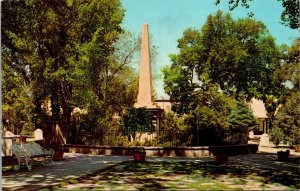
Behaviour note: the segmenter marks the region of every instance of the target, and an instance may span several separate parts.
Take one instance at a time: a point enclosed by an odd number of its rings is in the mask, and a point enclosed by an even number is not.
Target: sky
[[[205,23],[209,14],[215,14],[218,10],[222,10],[224,12],[230,12],[228,6],[228,0],[221,0],[221,4],[217,5],[214,4],[215,0],[121,0],[123,7],[126,11],[123,23],[123,27],[135,35],[140,35],[143,23],[148,23],[149,27],[149,32],[151,36],[151,45],[158,47],[156,61],[152,66],[154,81],[154,87],[157,93],[157,99],[166,99],[169,97],[164,93],[162,76],[160,69],[163,67],[171,64],[168,54],[178,53],[177,44],[177,40],[182,37],[184,30],[191,28],[195,28],[200,30]],[[299,30],[293,30],[285,26],[280,23],[280,17],[283,10],[281,3],[276,0],[254,0],[250,2],[250,7],[249,9],[239,6],[231,12],[233,19],[248,17],[247,13],[251,11],[254,15],[253,18],[264,23],[271,34],[275,38],[278,45],[285,44],[289,45],[292,43],[293,39],[299,36]]]

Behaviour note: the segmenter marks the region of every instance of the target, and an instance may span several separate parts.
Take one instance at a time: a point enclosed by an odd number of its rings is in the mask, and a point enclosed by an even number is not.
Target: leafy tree
[[[70,124],[72,110],[77,106],[83,106],[87,107],[93,104],[93,100],[100,103],[95,105],[102,106],[105,102],[104,98],[108,97],[112,101],[118,90],[122,90],[120,96],[124,96],[123,92],[129,91],[131,95],[124,100],[131,100],[133,95],[131,90],[124,88],[128,81],[122,83],[109,97],[107,88],[124,81],[124,76],[132,74],[131,69],[127,67],[120,67],[120,63],[115,53],[117,47],[116,43],[122,32],[120,25],[122,21],[124,14],[121,4],[118,0],[108,1],[86,1],[82,0],[76,1],[69,0],[61,1],[51,1],[21,0],[19,1],[6,1],[2,2],[2,48],[10,58],[10,62],[4,63],[13,67],[13,69],[23,77],[30,88],[31,94],[35,108],[34,109],[35,113],[41,113],[43,101],[51,100],[51,105],[62,108],[57,110],[56,116],[61,116],[61,120]]]
[[[281,15],[281,19],[282,23],[283,24],[290,27],[290,28],[295,29],[299,28],[299,0],[276,0],[281,2],[284,9]],[[229,5],[229,10],[231,11],[233,10],[240,5],[248,9],[250,7],[249,2],[253,0],[230,0],[228,1]],[[220,0],[216,0],[215,3],[218,4],[222,1]],[[251,12],[250,11],[249,16],[253,16],[253,13]]]
[[[232,144],[238,144],[242,143],[246,144],[248,140],[248,132],[256,127],[255,123],[256,125],[255,119],[252,112],[249,107],[245,102],[246,101],[239,100],[241,101],[236,101],[236,105],[231,111],[230,115],[228,116],[229,128],[228,134],[227,137],[227,141],[231,143]]]
[[[138,132],[147,132],[152,131],[152,122],[153,114],[150,112],[145,109],[147,108],[131,108],[127,110],[123,116],[123,124],[125,133],[128,133],[129,136],[128,139],[130,142],[130,135],[132,135],[133,139],[134,140],[135,140],[137,131]]]
[[[115,49],[113,53],[110,57],[109,65],[107,67],[108,72],[106,74],[103,70],[100,75],[102,75],[102,80],[99,80],[99,84],[94,84],[93,88],[90,86],[84,87],[88,84],[83,84],[83,87],[79,90],[75,96],[79,107],[87,110],[88,112],[77,116],[76,122],[79,127],[87,129],[98,128],[105,130],[115,129],[115,124],[113,121],[113,115],[121,115],[125,110],[133,105],[137,94],[137,76],[132,66],[135,64],[135,59],[138,49],[138,43],[137,38],[134,38],[129,32],[125,32],[120,35],[120,37],[114,44]],[[92,59],[94,55],[90,55]],[[92,81],[91,77],[88,81]],[[91,70],[86,73],[92,72]]]
[[[189,109],[189,101],[193,94],[194,90],[198,87],[197,80],[195,73],[196,67],[199,67],[198,63],[198,59],[202,51],[201,46],[197,46],[200,44],[201,37],[198,31],[194,29],[189,29],[184,32],[184,38],[178,39],[178,46],[181,50],[179,55],[172,54],[170,57],[172,64],[170,67],[163,67],[162,71],[164,75],[164,86],[165,92],[169,95],[171,100],[177,100],[172,108],[172,109],[179,114],[188,113]]]
[[[270,132],[271,139],[275,144],[279,144],[281,140],[285,143],[289,143],[291,145],[299,145],[300,143],[300,117],[299,119],[300,113],[300,96],[299,92],[293,92],[285,104],[279,110],[275,117],[274,124],[274,128],[271,129],[271,134]]]
[[[190,129],[190,134],[193,135],[192,144],[196,145],[207,144],[228,144],[245,143],[248,132],[248,125],[252,126],[253,121],[253,117],[243,105],[238,104],[235,108],[233,98],[241,100],[249,100],[253,97],[257,97],[267,101],[268,95],[276,96],[280,94],[283,86],[275,75],[280,65],[280,58],[279,49],[276,45],[274,40],[262,22],[258,22],[248,18],[235,20],[231,18],[230,14],[224,14],[219,10],[216,15],[209,15],[205,24],[200,31],[196,29],[187,29],[178,41],[179,54],[170,56],[172,65],[163,69],[165,90],[175,102],[173,110],[179,114],[188,114],[187,122]],[[237,115],[241,113],[246,117],[243,121],[238,123]],[[242,135],[245,138],[237,138]]]
[[[18,134],[29,134],[33,132],[33,122],[34,114],[32,110],[33,103],[31,95],[29,90],[23,78],[14,71],[11,66],[3,65],[2,68],[2,78],[5,79],[2,84],[2,91],[3,95],[2,100],[2,106],[3,118],[5,121],[10,120],[5,128],[13,133]],[[3,54],[2,59],[5,59]]]
[[[213,83],[219,83],[222,90],[223,90],[228,94],[237,97],[243,94],[249,99],[254,96],[263,99],[264,95],[269,94],[274,94],[280,85],[273,80],[274,76],[274,72],[277,68],[279,64],[279,51],[275,44],[274,38],[270,35],[264,24],[248,18],[234,21],[229,14],[223,15],[220,11],[214,16],[210,15],[202,29],[203,39],[202,44],[204,52],[199,63],[204,63],[208,69],[208,73]],[[198,75],[201,75],[202,71],[198,70]]]
[[[276,88],[279,94],[274,94],[278,96],[271,95],[267,95],[262,98],[265,104],[267,115],[270,119],[270,126],[272,129],[275,114],[276,110],[290,98],[291,94],[295,93],[299,91],[300,83],[299,66],[300,60],[300,56],[299,46],[300,40],[298,37],[289,48],[286,44],[281,46],[281,61],[280,65],[277,69],[274,74],[274,81],[277,81],[277,84],[282,84]],[[280,132],[275,130],[273,131]]]
[[[278,70],[276,75],[277,75],[278,80],[285,84],[287,89],[293,92],[298,91],[300,86],[299,64],[300,60],[300,52],[299,48],[300,44],[300,38],[296,38],[291,46],[289,48],[286,44],[281,47],[282,57],[282,62],[281,66]]]
[[[220,10],[215,16],[209,15],[207,21],[200,31],[196,29],[187,29],[184,33],[182,38],[178,40],[178,48],[181,50],[179,54],[170,56],[172,65],[163,69],[165,86],[164,84],[165,91],[169,94],[171,99],[181,101],[174,107],[175,111],[185,112],[189,110],[189,103],[193,98],[193,93],[204,84],[219,84],[222,91],[226,94],[237,98],[244,97],[249,100],[254,96],[266,101],[266,95],[275,95],[279,94],[282,87],[278,80],[275,80],[275,72],[278,68],[280,64],[279,59],[279,50],[275,44],[274,40],[262,22],[257,22],[250,18],[245,19],[233,20],[229,14],[224,15]],[[209,80],[209,83],[204,82]]]

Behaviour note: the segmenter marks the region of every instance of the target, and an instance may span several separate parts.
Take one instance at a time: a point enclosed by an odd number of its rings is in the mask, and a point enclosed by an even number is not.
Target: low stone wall
[[[210,147],[210,151],[211,151],[213,155],[225,155],[223,154],[230,156],[236,155],[249,154],[258,152],[258,144],[244,144],[242,145],[235,145],[217,146],[212,146]]]
[[[192,158],[199,157],[206,157],[216,155],[216,151],[221,152],[227,153],[229,155],[247,154],[254,153],[258,152],[258,145],[252,144],[254,145],[249,144],[245,145],[220,146],[210,147],[206,146],[192,147],[144,147],[146,151],[146,156],[154,156],[177,157],[188,157]],[[66,144],[61,148],[64,152],[77,153],[89,154],[98,155],[128,155],[128,156],[132,155],[132,148],[119,146],[120,147],[104,146],[96,146],[80,145],[76,145]]]
[[[212,155],[210,151],[209,152],[209,147],[145,147],[147,157],[148,156],[161,156],[174,157],[178,156],[181,157],[207,157]]]

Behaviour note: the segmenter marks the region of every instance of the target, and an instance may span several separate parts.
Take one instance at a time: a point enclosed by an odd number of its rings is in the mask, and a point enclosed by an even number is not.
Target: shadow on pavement
[[[2,173],[2,190],[36,190],[42,187],[58,184],[58,183],[67,179],[79,177],[85,174],[92,173],[96,171],[116,164],[128,159],[128,157],[120,156],[116,156],[78,155],[75,157],[66,157],[66,160],[59,161],[55,162],[55,165],[50,164],[34,166],[32,167],[32,171],[28,171],[27,168],[22,168],[18,171],[8,171]]]
[[[299,188],[299,165],[292,163],[286,163],[278,162],[275,154],[263,153],[259,153],[257,154],[242,155],[230,157],[229,163],[225,165],[217,165],[212,158],[203,160],[199,159],[187,159],[161,158],[157,157],[153,158],[149,157],[145,163],[135,163],[132,161],[126,161],[114,167],[104,170],[76,179],[75,183],[84,185],[84,189],[95,189],[95,186],[100,189],[104,184],[109,185],[113,188],[117,188],[126,185],[136,184],[138,190],[153,190],[172,189],[166,186],[166,182],[168,183],[174,181],[178,175],[191,175],[204,180],[217,180],[223,177],[233,178],[231,179],[237,178],[241,181],[246,181],[252,178],[258,180],[262,185],[267,184],[281,184],[295,189]],[[75,184],[71,180],[68,184]],[[48,189],[53,189],[53,187]]]

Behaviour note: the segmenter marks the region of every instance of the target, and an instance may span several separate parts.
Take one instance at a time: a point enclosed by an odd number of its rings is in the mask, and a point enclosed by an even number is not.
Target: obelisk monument
[[[142,29],[141,43],[140,62],[139,81],[139,85],[137,101],[134,106],[134,107],[138,108],[142,107],[151,108],[157,108],[158,106],[153,102],[152,93],[152,76],[151,72],[150,51],[149,37],[148,28],[148,24],[144,23]]]

